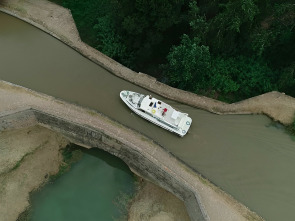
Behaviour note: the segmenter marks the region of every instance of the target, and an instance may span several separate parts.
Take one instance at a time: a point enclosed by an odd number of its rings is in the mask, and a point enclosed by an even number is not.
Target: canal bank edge
[[[130,168],[133,172],[158,185],[172,193],[184,201],[191,220],[218,220],[222,221],[251,220],[263,220],[244,206],[203,178],[173,156],[166,150],[143,135],[124,126],[95,111],[72,104],[63,101],[4,81],[0,81],[0,131],[8,130],[36,125],[36,124],[52,130],[63,135],[71,142],[87,148],[95,147],[101,148],[122,159]]]
[[[81,41],[74,21],[69,10],[45,0],[32,1],[34,0],[3,0],[0,4],[0,11],[10,14],[35,26],[65,43],[83,55],[101,66],[113,74],[135,84],[162,96],[182,103],[218,114],[264,114],[286,125],[293,123],[295,112],[295,98],[291,97],[279,92],[271,92],[264,94],[235,103],[229,104],[189,92],[184,91],[179,89],[173,88],[158,81],[154,78],[143,73],[137,73],[110,58]]]

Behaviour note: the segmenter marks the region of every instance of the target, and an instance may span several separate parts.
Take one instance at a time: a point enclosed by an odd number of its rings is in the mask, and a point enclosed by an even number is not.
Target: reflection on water
[[[122,206],[117,204],[120,194],[132,194],[134,182],[133,176],[127,166],[119,159],[101,150],[96,149],[87,151],[79,162],[75,163],[70,170],[52,183],[48,184],[39,192],[34,193],[31,199],[32,203],[31,221],[51,221],[55,220],[62,221],[79,221],[83,220],[88,221],[101,220],[105,221],[117,219],[122,216],[120,208]]]
[[[164,130],[131,113],[127,106],[123,104],[119,97],[119,92],[125,89],[152,94],[154,94],[114,76],[55,39],[29,25],[3,14],[0,14],[0,56],[1,68],[0,78],[32,89],[95,109],[120,122],[136,130],[140,131],[155,140],[220,187],[250,208],[268,220],[295,220],[295,191],[294,187],[295,177],[293,170],[295,166],[295,141],[281,129],[271,126],[271,121],[267,117],[254,115],[234,116],[219,116],[165,99],[164,101],[189,114],[193,118],[193,123],[189,132],[184,138],[180,138],[171,133]]]

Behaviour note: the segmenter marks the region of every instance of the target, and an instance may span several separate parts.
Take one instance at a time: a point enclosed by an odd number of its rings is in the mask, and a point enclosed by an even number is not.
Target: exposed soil
[[[151,183],[147,181],[143,181],[142,187],[133,200],[133,202],[129,211],[129,220],[132,221],[181,221],[189,221],[190,219],[187,213],[183,202],[174,196],[174,195],[158,186]]]
[[[47,129],[37,126],[18,130],[0,132],[0,150],[1,148],[0,160],[0,221],[13,221],[17,220],[18,216],[29,207],[29,193],[37,189],[45,183],[51,175],[58,173],[59,167],[63,159],[60,152],[60,149],[66,146],[68,142],[61,136]]]

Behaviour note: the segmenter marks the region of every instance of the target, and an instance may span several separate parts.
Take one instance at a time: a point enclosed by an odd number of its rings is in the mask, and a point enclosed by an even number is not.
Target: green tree
[[[189,19],[188,18],[189,22],[191,28],[193,32],[192,35],[201,39],[202,44],[204,44],[206,41],[206,36],[209,28],[209,24],[207,23],[205,15],[201,15],[200,10],[200,9],[197,4],[197,1],[192,1],[190,2],[189,3],[189,13],[188,11]]]
[[[250,28],[253,22],[255,17],[259,11],[256,5],[253,0],[230,0],[226,3],[219,5],[219,13],[210,20],[210,28],[208,37],[209,39],[209,44],[215,53],[223,54],[225,53],[229,54],[236,53],[236,49],[238,48],[237,42],[238,43],[237,39],[240,35],[241,30],[244,27]]]
[[[200,41],[198,38],[190,39],[187,35],[183,35],[180,46],[173,46],[170,52],[167,57],[168,62],[164,67],[167,76],[168,76],[170,84],[176,87],[194,92],[198,92],[204,88],[204,85],[206,85],[209,77],[210,65],[210,54],[208,46],[200,45]]]
[[[295,97],[295,61],[288,66],[288,67],[278,70],[279,73],[277,74],[278,78],[278,88],[279,90],[288,94]]]
[[[291,53],[293,55],[292,59],[294,60],[294,53],[292,53],[294,46],[293,42],[295,38],[294,32],[295,22],[295,5],[291,3],[286,2],[281,4],[275,4],[270,7],[269,5],[268,10],[269,10],[267,15],[262,17],[257,26],[253,30],[250,35],[251,46],[255,54],[259,57],[263,55],[269,56],[267,58],[272,58],[274,53],[282,51],[284,53],[280,55],[288,53],[288,56],[284,58],[288,61]]]
[[[130,50],[134,52],[136,60],[134,61],[136,66],[139,68],[144,69],[152,63],[165,57],[169,51],[172,42],[178,41],[181,34],[178,34],[177,28],[183,23],[184,19],[182,15],[182,8],[186,0],[135,0],[137,1],[129,0],[123,0],[118,3],[118,23],[120,24],[121,34],[125,39],[126,45]],[[166,36],[168,32],[170,36]]]
[[[94,47],[97,49],[108,56],[112,58],[121,62],[130,67],[132,66],[132,59],[133,61],[132,53],[128,51],[123,39],[121,35],[116,31],[116,27],[113,20],[111,15],[104,15],[106,16],[101,16],[97,18],[96,24],[92,27],[95,32],[98,44]]]
[[[65,7],[70,9],[76,24],[79,31],[80,36],[83,41],[91,45],[96,45],[98,44],[95,30],[93,28],[97,21],[97,17],[99,13],[100,12],[107,9],[108,7],[108,0],[104,0],[100,1],[96,0],[88,0],[84,1],[76,0],[62,0],[62,5]]]
[[[239,99],[243,99],[264,93],[276,88],[274,72],[264,63],[251,58],[241,56],[229,58],[225,58],[219,57],[215,58],[211,56],[208,47],[200,44],[200,40],[198,38],[190,39],[187,35],[183,35],[180,46],[173,46],[167,57],[168,62],[164,67],[165,73],[169,80],[167,81],[173,86],[182,89],[205,95],[209,95],[228,101],[236,101]]]
[[[295,9],[294,0],[221,0],[131,0],[52,0],[70,9],[76,22],[82,40],[123,64],[135,70],[162,77],[173,86],[194,92],[212,96],[223,100],[234,101],[277,89],[295,97],[295,76],[294,72],[295,50]],[[165,63],[167,58],[167,63],[160,69],[159,64]]]
[[[213,61],[212,68],[213,75],[211,81],[214,89],[219,91],[223,96],[228,97],[228,100],[234,101],[251,97],[270,91],[276,88],[275,82],[276,80],[273,72],[264,62],[260,62],[255,59],[242,56],[230,58],[225,59],[223,58],[217,58]],[[216,75],[218,80],[221,75],[225,81],[221,81],[216,83]]]

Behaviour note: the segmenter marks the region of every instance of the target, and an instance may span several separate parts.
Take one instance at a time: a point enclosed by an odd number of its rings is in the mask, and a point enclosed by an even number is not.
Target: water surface
[[[112,221],[120,218],[123,214],[124,205],[119,203],[123,196],[132,194],[134,183],[133,175],[127,166],[119,159],[107,153],[97,149],[87,150],[81,160],[74,164],[71,169],[52,183],[47,184],[41,191],[33,194],[31,198],[32,211],[31,214],[31,221],[79,221],[83,220],[88,221],[95,221],[99,220],[108,221]]]

